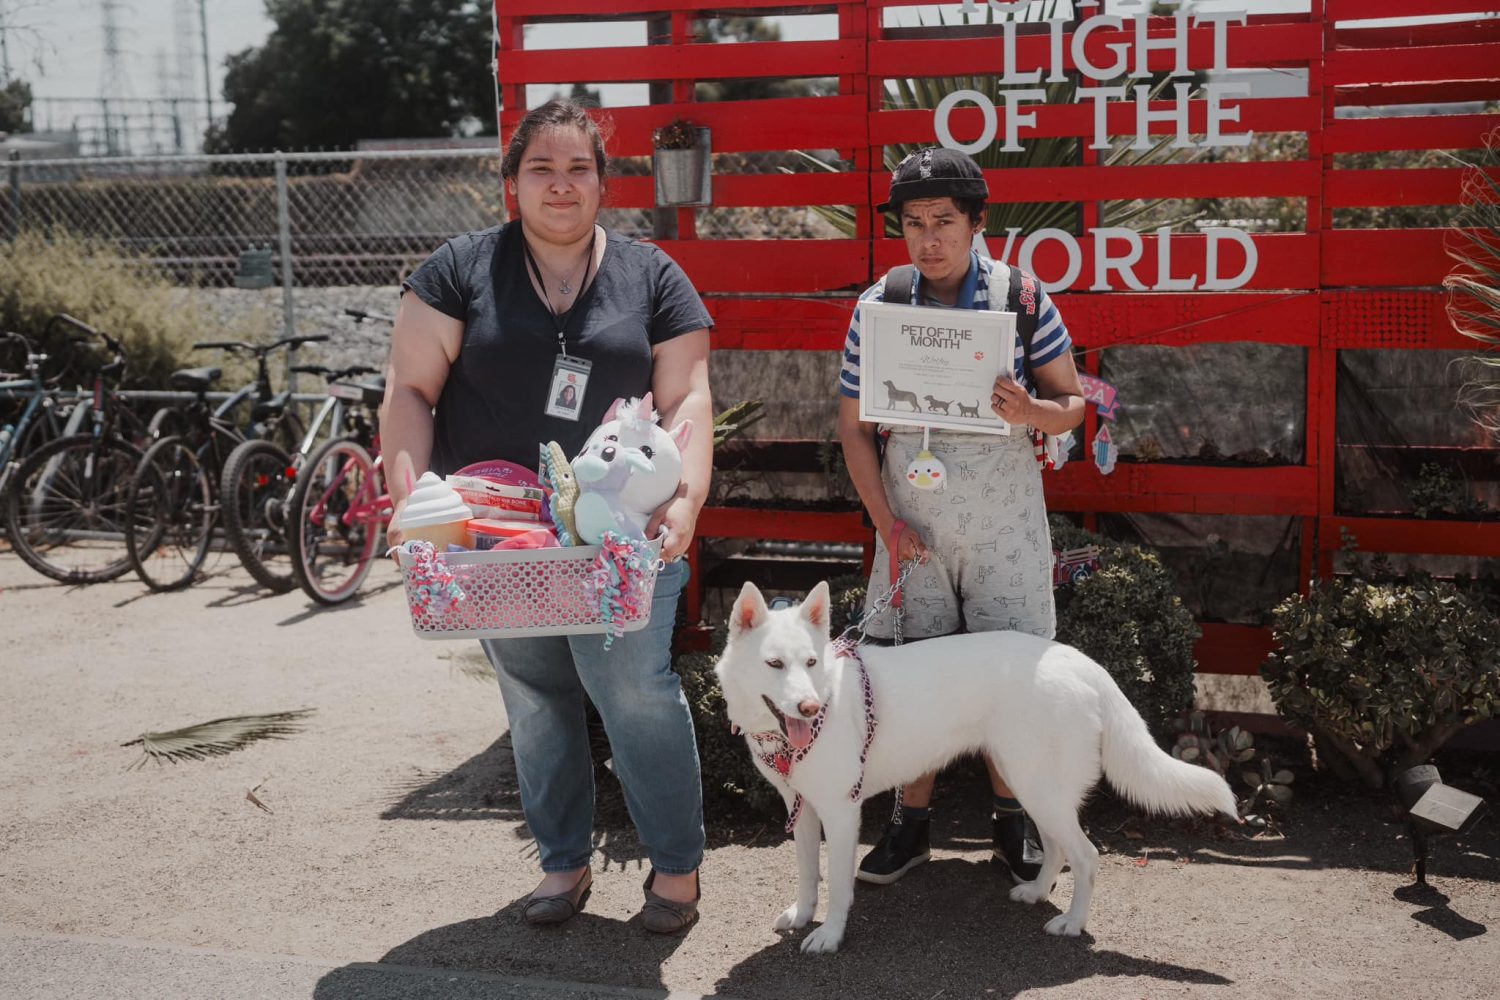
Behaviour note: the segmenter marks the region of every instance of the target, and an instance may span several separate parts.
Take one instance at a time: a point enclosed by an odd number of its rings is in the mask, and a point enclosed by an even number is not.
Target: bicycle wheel
[[[126,443],[107,436],[96,441],[91,433],[60,437],[30,454],[17,469],[7,489],[5,504],[6,531],[17,554],[32,568],[50,578],[67,583],[92,583],[114,579],[131,569],[126,544],[125,506],[130,482],[142,452]]]
[[[241,562],[258,583],[276,593],[284,593],[296,586],[285,520],[293,480],[288,454],[270,440],[251,439],[238,445],[226,460],[221,485],[223,524],[226,537]]]
[[[139,578],[153,591],[177,590],[192,583],[207,556],[217,512],[212,482],[191,444],[184,438],[170,436],[149,448],[134,472],[126,504],[127,545],[130,563]]]
[[[352,598],[372,567],[381,530],[374,502],[382,493],[379,475],[367,450],[352,439],[339,439],[322,446],[300,468],[288,512],[288,535],[292,545],[292,567],[299,586],[318,603],[333,605]]]

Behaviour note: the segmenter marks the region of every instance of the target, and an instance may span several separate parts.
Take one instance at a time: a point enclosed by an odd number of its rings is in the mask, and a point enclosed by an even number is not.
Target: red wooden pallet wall
[[[1307,74],[1307,96],[1236,100],[1242,115],[1234,130],[1300,133],[1308,140],[1305,160],[1105,168],[1090,154],[1081,165],[991,173],[997,199],[1084,201],[1086,224],[1096,225],[1100,198],[1250,196],[1304,199],[1307,222],[1302,232],[1254,235],[1260,265],[1249,286],[1230,292],[1094,292],[1092,247],[1085,237],[1080,278],[1056,297],[1078,344],[1090,350],[1120,344],[1275,343],[1306,348],[1307,458],[1302,466],[1247,470],[1123,464],[1108,478],[1085,462],[1045,476],[1053,510],[1278,515],[1302,518],[1302,579],[1329,574],[1345,528],[1368,550],[1500,556],[1500,526],[1334,516],[1336,352],[1345,348],[1450,349],[1472,346],[1451,330],[1438,284],[1451,268],[1442,230],[1336,230],[1336,208],[1458,204],[1462,169],[1352,169],[1334,164],[1337,153],[1478,147],[1500,114],[1431,114],[1431,104],[1500,100],[1500,20],[1377,27],[1336,26],[1346,20],[1487,12],[1494,0],[1312,0],[1310,14],[1253,16],[1227,30],[1229,68],[1278,68]],[[835,41],[695,44],[692,22],[717,8],[700,0],[497,0],[502,135],[507,137],[525,110],[525,85],[654,81],[669,85],[673,103],[612,110],[614,155],[648,156],[652,129],[681,116],[712,129],[715,153],[839,148],[854,166],[847,174],[715,175],[714,206],[853,205],[859,222],[856,238],[841,240],[722,240],[694,238],[694,212],[678,210],[680,239],[662,244],[692,277],[716,317],[716,348],[835,350],[840,348],[855,294],[906,256],[901,242],[886,239],[872,208],[885,195],[884,143],[936,141],[932,112],[882,110],[883,82],[890,77],[992,75],[1001,69],[998,38],[912,39],[882,27],[885,8],[911,5],[893,0],[733,0],[735,13],[835,13],[840,27]],[[523,29],[529,23],[645,19],[651,15],[671,31],[647,46],[526,50]],[[854,516],[759,517],[708,510],[700,526],[706,534],[841,539],[869,537]],[[695,104],[694,82],[738,77],[834,77],[839,93],[825,97]],[[1266,648],[1263,631],[1209,625],[1200,653],[1205,670],[1252,672]],[[1022,136],[1092,136],[1093,107],[1028,105],[1038,124]],[[1206,237],[1173,236],[1174,274],[1202,271]],[[613,184],[613,206],[652,207],[651,178],[620,178]],[[1049,41],[1044,34],[1017,39],[1018,69],[1045,66]],[[1212,66],[1212,28],[1191,28],[1187,51],[1194,70]],[[1119,102],[1106,111],[1111,133],[1133,134],[1135,108]],[[1406,104],[1396,117],[1339,118],[1340,109]],[[952,115],[956,135],[977,134],[980,112],[970,107]],[[1147,233],[1139,277],[1153,281],[1157,238]],[[1092,33],[1088,52],[1134,35],[1106,29]],[[1037,270],[1057,272],[1054,244],[1036,257]],[[1194,101],[1190,127],[1201,134],[1207,108]],[[1170,52],[1152,51],[1152,68],[1170,68]],[[1159,18],[1151,35],[1170,33],[1171,19]],[[1171,123],[1152,123],[1153,134],[1170,132]]]

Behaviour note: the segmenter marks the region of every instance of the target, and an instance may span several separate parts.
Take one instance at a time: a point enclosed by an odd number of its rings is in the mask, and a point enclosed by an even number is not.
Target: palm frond
[[[314,709],[309,708],[279,713],[228,717],[164,732],[148,732],[120,746],[142,746],[143,755],[130,769],[144,767],[147,762],[199,760],[230,753],[262,739],[283,739],[304,729],[302,721],[314,713]]]

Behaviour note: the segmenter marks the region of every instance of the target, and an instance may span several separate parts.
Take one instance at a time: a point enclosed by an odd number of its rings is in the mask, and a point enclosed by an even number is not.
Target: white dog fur
[[[860,652],[870,676],[878,725],[862,778],[865,797],[912,781],[967,753],[986,749],[1033,819],[1042,839],[1045,858],[1037,879],[1012,888],[1010,898],[1031,904],[1047,898],[1065,862],[1073,867],[1074,887],[1070,908],[1045,924],[1048,934],[1079,935],[1087,921],[1099,855],[1078,823],[1077,811],[1102,774],[1132,803],[1156,813],[1217,812],[1237,821],[1236,803],[1227,784],[1211,770],[1176,760],[1156,746],[1143,721],[1104,668],[1072,647],[1018,632],[998,631],[941,637],[895,647],[861,646]],[[776,929],[801,928],[812,918],[818,901],[820,831],[829,842],[829,905],[825,921],[801,943],[805,952],[833,952],[843,939],[854,889],[861,805],[849,797],[857,780],[865,727],[860,673],[851,659],[834,657],[829,638],[829,590],[821,582],[798,607],[770,611],[756,586],[746,583],[732,610],[727,647],[716,667],[730,721],[744,731],[758,767],[791,806],[799,792],[804,802],[794,835],[799,872],[796,900],[773,922]],[[767,700],[800,731],[824,703],[829,707],[818,738],[785,778],[755,755],[751,733],[787,732]]]

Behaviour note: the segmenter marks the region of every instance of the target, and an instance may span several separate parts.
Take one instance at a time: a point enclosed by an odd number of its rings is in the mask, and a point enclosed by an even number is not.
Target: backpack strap
[[[1036,279],[1017,266],[1009,266],[1009,284],[1006,309],[1017,316],[1017,335],[1023,349],[1023,372],[1026,380],[1034,386],[1035,382],[1031,360],[1031,348],[1039,322]]]
[[[888,272],[885,279],[883,302],[895,304],[913,304],[917,278],[917,270],[912,264],[895,267]]]

